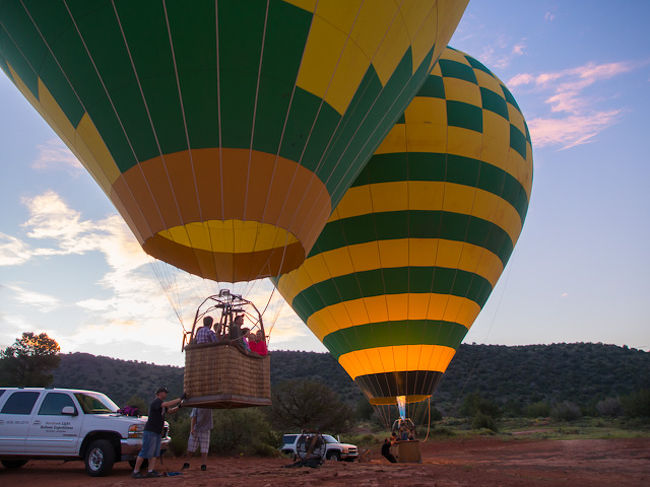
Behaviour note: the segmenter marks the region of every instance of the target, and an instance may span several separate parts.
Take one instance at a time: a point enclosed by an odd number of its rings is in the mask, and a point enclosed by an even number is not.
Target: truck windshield
[[[323,437],[326,443],[338,443],[338,442],[335,438],[330,435],[323,435]]]
[[[118,406],[114,403],[106,396],[104,394],[94,393],[74,393],[75,396],[85,414],[97,414],[112,413],[118,411]]]

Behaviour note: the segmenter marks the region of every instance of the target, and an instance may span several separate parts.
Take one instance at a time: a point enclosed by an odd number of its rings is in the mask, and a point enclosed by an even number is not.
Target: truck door
[[[7,399],[0,411],[0,453],[9,454],[20,454],[25,453],[25,449],[26,439],[31,422],[31,414],[35,404],[40,395],[40,392],[34,391],[14,391]]]
[[[32,421],[29,431],[26,447],[30,453],[41,455],[73,456],[78,454],[77,448],[83,417],[69,393],[59,392],[47,392],[38,409],[32,416]]]

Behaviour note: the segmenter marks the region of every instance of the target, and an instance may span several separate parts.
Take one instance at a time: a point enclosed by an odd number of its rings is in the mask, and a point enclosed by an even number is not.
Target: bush
[[[467,395],[460,410],[461,414],[467,417],[474,417],[481,413],[496,419],[500,414],[500,410],[498,405],[493,401],[480,395],[478,392],[474,392]]]
[[[576,404],[569,401],[563,401],[563,402],[555,404],[551,410],[551,417],[557,420],[568,421],[576,420],[582,416],[580,408]]]
[[[598,415],[602,416],[611,417],[617,417],[621,415],[623,411],[622,407],[621,402],[618,398],[614,398],[610,397],[602,400],[597,403],[596,408]]]
[[[270,417],[275,427],[279,430],[297,430],[306,429],[332,433],[341,433],[349,430],[351,421],[355,414],[348,404],[341,401],[337,393],[327,386],[317,381],[303,380],[292,380],[281,383],[273,388],[273,404],[270,410]]]
[[[551,409],[549,404],[544,401],[539,401],[534,403],[530,404],[526,407],[525,412],[527,417],[535,418],[542,417],[549,417]]]
[[[167,419],[170,425],[170,432],[171,440],[169,448],[170,452],[175,456],[180,456],[186,453],[188,439],[190,431],[190,419],[188,413],[179,413],[173,416],[168,416]]]
[[[650,390],[644,389],[621,398],[621,402],[623,410],[626,416],[635,418],[638,417],[650,417]]]
[[[216,453],[227,454],[255,454],[255,452],[268,452],[269,448],[278,448],[280,444],[280,438],[272,429],[264,414],[256,408],[228,410],[217,410],[214,415],[214,426],[211,433],[211,450]]]
[[[496,432],[497,430],[496,423],[493,417],[490,416],[479,411],[475,416],[472,422],[472,429],[487,429]]]

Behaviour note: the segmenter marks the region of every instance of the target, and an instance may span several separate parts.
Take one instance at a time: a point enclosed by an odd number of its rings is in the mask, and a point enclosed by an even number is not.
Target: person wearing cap
[[[161,438],[164,425],[164,416],[166,412],[173,413],[177,411],[181,406],[182,398],[166,401],[168,391],[164,386],[157,389],[155,398],[150,405],[149,409],[148,418],[143,431],[142,446],[141,450],[137,458],[132,477],[135,478],[142,478],[159,477],[160,475],[155,469],[156,459],[160,456]],[[148,459],[148,473],[144,476],[140,471],[144,459]]]

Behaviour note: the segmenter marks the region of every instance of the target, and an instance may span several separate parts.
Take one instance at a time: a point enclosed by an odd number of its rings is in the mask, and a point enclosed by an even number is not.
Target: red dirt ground
[[[290,463],[286,458],[235,458],[211,457],[206,473],[198,469],[200,461],[196,458],[191,468],[180,476],[157,479],[131,480],[129,465],[123,462],[116,465],[110,477],[92,479],[85,475],[82,462],[34,461],[17,471],[0,470],[0,485],[6,487],[19,485],[52,487],[73,486],[87,486],[114,487],[138,484],[146,485],[243,487],[306,486],[415,487],[448,486],[650,486],[650,438],[598,440],[553,440],[537,441],[515,440],[509,441],[488,438],[484,439],[437,441],[423,444],[423,464],[390,464],[382,459],[377,452],[372,452],[368,461],[363,463],[329,462],[319,469],[286,469],[281,467]],[[181,459],[165,459],[161,470],[177,471],[183,463]]]

